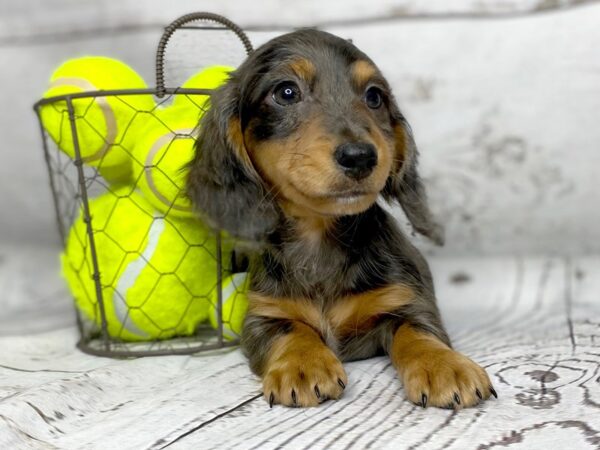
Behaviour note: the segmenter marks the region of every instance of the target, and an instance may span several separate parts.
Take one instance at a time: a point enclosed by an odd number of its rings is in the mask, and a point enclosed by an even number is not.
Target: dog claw
[[[269,407],[272,408],[274,403],[274,394],[272,393],[270,393],[269,400]]]
[[[320,399],[321,399],[321,395],[320,391],[317,384],[316,386],[315,384],[314,389],[314,391],[317,398]]]
[[[476,388],[475,392],[477,396],[480,400],[483,400],[483,398],[481,393],[478,388],[477,390]]]
[[[294,405],[297,405],[297,400],[296,393],[294,389],[292,389],[291,394],[292,400]]]
[[[338,378],[338,382],[339,386],[343,389],[345,389],[346,385],[345,384],[342,380]]]
[[[422,399],[421,406],[426,409],[428,398],[426,394],[422,393],[421,401]]]
[[[497,399],[498,397],[498,395],[494,388],[491,385],[489,388],[492,395]]]
[[[459,396],[456,392],[454,395],[454,400],[456,403],[456,404],[460,405],[461,403],[461,401]]]

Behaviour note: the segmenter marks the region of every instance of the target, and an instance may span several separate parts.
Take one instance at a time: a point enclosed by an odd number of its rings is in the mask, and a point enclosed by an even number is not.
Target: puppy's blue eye
[[[300,89],[296,83],[289,81],[281,83],[274,89],[272,96],[275,102],[283,106],[287,106],[301,101],[301,93]]]
[[[368,107],[372,109],[378,109],[382,104],[382,93],[380,89],[376,87],[370,87],[365,94],[365,101]]]

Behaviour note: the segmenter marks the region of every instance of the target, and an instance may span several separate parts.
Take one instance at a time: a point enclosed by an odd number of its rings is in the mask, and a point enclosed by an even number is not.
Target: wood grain
[[[356,363],[349,367],[349,398],[326,406],[320,411],[269,411],[260,404],[249,406],[245,416],[228,419],[229,423],[214,424],[197,436],[191,435],[174,448],[182,448],[216,440],[214,445],[206,448],[275,448],[288,445],[294,448],[438,448],[467,449],[519,445],[529,448],[548,442],[555,448],[597,448],[600,423],[595,405],[590,405],[587,414],[581,410],[590,391],[596,398],[600,393],[598,382],[599,360],[592,347],[580,348],[572,345],[567,308],[574,275],[567,260],[508,260],[487,262],[447,261],[435,266],[435,278],[441,281],[441,305],[451,329],[468,328],[454,339],[458,349],[467,353],[486,367],[499,391],[500,399],[473,410],[458,413],[428,409],[424,411],[405,402],[393,371],[385,359]],[[253,438],[251,428],[243,428],[247,415],[266,425],[256,430]],[[468,275],[471,281],[460,283],[448,282],[459,272]],[[237,429],[239,435],[232,439],[223,432],[227,429]],[[599,310],[597,304],[595,314],[597,324]]]
[[[0,336],[13,335],[21,335],[55,329],[59,326],[70,326],[74,319],[73,305],[69,295],[67,287],[59,275],[59,260],[58,247],[40,247],[11,245],[0,241]]]
[[[249,30],[286,30],[302,26],[350,26],[372,22],[385,22],[403,20],[455,19],[517,17],[576,7],[597,0],[455,0],[451,2],[436,0],[425,2],[414,0],[383,0],[367,3],[361,0],[335,0],[328,2],[309,0],[297,3],[292,7],[283,7],[284,3],[280,0],[269,0],[258,2],[245,2],[237,0],[205,0],[201,2],[190,0],[181,0],[166,5],[162,0],[126,0],[115,2],[108,0],[97,0],[93,2],[78,2],[70,0],[28,0],[20,2],[7,2],[0,6],[0,45],[15,44],[26,45],[30,43],[107,35],[124,34],[162,29],[167,23],[181,15],[197,11],[207,11],[222,14]]]
[[[501,398],[473,409],[456,412],[430,408],[423,410],[407,402],[393,368],[385,357],[345,364],[350,381],[342,399],[310,409],[269,408],[260,395],[260,385],[237,350],[193,357],[168,357],[118,361],[85,356],[72,349],[75,337],[71,327],[27,337],[11,336],[0,338],[0,442],[0,448],[232,448],[393,448],[466,449],[503,447],[536,448],[548,442],[557,448],[597,448],[600,437],[600,353],[597,345],[600,316],[599,288],[600,259],[520,258],[434,258],[433,267],[442,310],[456,347],[487,368]]]

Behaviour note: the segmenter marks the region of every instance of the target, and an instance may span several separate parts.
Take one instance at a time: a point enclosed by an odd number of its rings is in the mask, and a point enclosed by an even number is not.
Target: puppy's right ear
[[[210,107],[201,119],[199,136],[196,142],[194,159],[190,163],[187,193],[195,208],[203,219],[212,225],[228,232],[236,238],[253,241],[263,241],[269,233],[276,229],[279,218],[278,210],[251,161],[245,146],[240,119],[240,95],[238,83],[234,73],[227,83],[212,93],[210,101]]]

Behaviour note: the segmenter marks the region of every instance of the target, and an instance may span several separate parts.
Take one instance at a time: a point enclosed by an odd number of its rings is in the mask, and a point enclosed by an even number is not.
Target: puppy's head
[[[408,125],[397,107],[388,84],[372,61],[348,41],[318,30],[301,30],[273,39],[250,55],[224,86],[213,93],[210,109],[202,120],[195,159],[192,163],[189,180],[189,195],[201,211],[218,226],[241,238],[260,239],[277,227],[281,215],[332,217],[357,214],[369,208],[381,194],[388,200],[398,200],[416,230],[440,243],[441,232],[431,219],[422,186],[416,170],[417,151]]]

